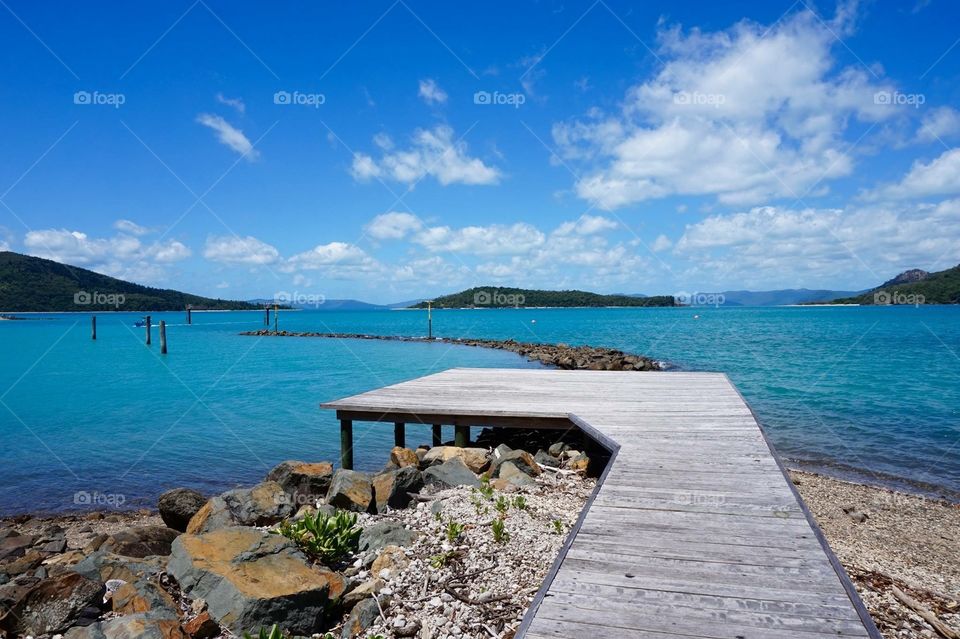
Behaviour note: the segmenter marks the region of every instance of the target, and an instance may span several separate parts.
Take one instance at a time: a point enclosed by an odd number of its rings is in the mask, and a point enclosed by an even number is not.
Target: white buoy
[[[532,319],[531,322],[532,324],[536,324],[536,320],[534,319]]]
[[[693,319],[699,319],[700,317],[699,315],[695,314],[693,317]]]

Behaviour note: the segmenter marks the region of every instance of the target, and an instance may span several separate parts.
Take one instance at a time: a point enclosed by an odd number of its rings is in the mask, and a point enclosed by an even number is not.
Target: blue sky
[[[184,2],[152,3],[40,3],[5,0],[0,5],[0,40],[4,55],[0,173],[0,246],[144,283],[229,298],[270,297],[280,291],[387,302],[493,284],[651,293],[792,287],[857,289],[872,286],[906,268],[942,269],[960,263],[960,27],[960,7],[943,0],[856,3],[758,2],[636,4],[611,0],[456,4],[441,2],[298,3]]]

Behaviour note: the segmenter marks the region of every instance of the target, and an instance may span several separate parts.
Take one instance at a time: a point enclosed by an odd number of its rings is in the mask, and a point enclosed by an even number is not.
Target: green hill
[[[638,297],[625,295],[605,295],[576,290],[556,291],[525,289],[505,287],[475,287],[457,293],[436,298],[432,302],[434,308],[471,308],[550,307],[632,307],[675,306],[675,299],[671,296]],[[409,307],[412,308],[427,308],[427,301]]]
[[[845,304],[912,304],[916,303],[937,304],[960,304],[960,265],[943,271],[928,273],[915,269],[901,274],[878,287],[860,295],[834,300],[830,303]]]
[[[10,252],[0,252],[0,311],[11,312],[126,311],[167,311],[184,309],[189,305],[196,309],[256,309],[254,305],[244,302],[208,298],[184,293],[175,290],[154,288],[138,285],[81,268],[69,266],[49,260]]]

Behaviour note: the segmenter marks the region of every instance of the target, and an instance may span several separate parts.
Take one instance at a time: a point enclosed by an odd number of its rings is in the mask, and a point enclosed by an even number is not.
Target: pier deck
[[[517,636],[529,639],[615,637],[620,638],[807,639],[880,636],[853,587],[794,488],[748,405],[725,375],[712,373],[605,372],[515,369],[454,369],[328,403],[348,426],[353,421],[521,427],[581,428],[613,454],[598,485],[528,612]]]

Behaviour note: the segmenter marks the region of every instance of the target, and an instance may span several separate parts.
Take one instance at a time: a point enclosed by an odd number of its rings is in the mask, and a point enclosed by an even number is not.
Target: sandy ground
[[[834,551],[850,575],[885,638],[950,637],[950,629],[960,635],[960,506],[870,486],[851,483],[805,472],[793,471],[792,476],[804,500],[820,526]],[[946,625],[946,632],[939,632],[894,594],[896,589]]]

